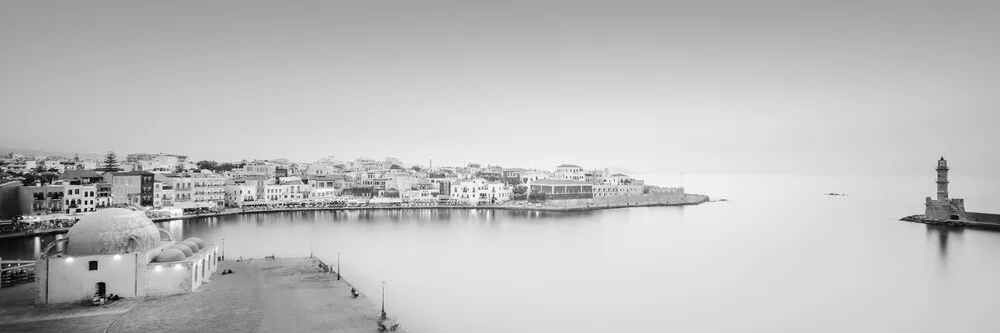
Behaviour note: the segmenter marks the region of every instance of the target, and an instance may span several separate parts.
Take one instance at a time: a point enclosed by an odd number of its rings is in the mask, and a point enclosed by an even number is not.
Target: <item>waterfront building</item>
[[[457,201],[471,204],[475,204],[479,202],[479,198],[477,193],[478,189],[485,186],[487,182],[485,179],[479,178],[475,178],[471,179],[467,179],[451,182],[450,191],[451,198]]]
[[[593,189],[594,185],[588,183],[583,181],[578,181],[562,179],[544,179],[535,181],[529,184],[528,192],[529,194],[539,193],[544,194],[546,199],[550,200],[571,199],[590,199],[594,197]]]
[[[165,174],[166,178],[165,183],[173,188],[174,194],[173,202],[187,202],[193,200],[193,183],[192,178],[184,174]]]
[[[238,181],[229,180],[225,186],[225,203],[226,207],[242,207],[245,202],[253,202],[257,200],[257,187],[253,184],[242,180]]]
[[[451,184],[449,190],[451,199],[457,201],[475,205],[481,203],[488,203],[495,204],[504,202],[511,199],[512,193],[512,188],[507,184],[497,181],[491,182],[481,178],[474,178],[456,181]]]
[[[47,304],[88,301],[95,295],[105,296],[113,294],[128,298],[142,296],[162,296],[196,291],[217,269],[218,248],[212,244],[206,244],[198,238],[191,238],[179,243],[173,240],[168,232],[158,228],[141,212],[111,207],[83,217],[69,230],[65,237],[52,242],[41,252],[41,256],[36,262],[36,276],[35,280],[36,304]]]
[[[98,203],[96,195],[98,191],[94,185],[73,185],[68,182],[63,181],[52,185],[19,187],[19,197],[20,213],[24,215],[42,215],[54,213],[72,213],[95,212]]]
[[[0,219],[10,219],[21,214],[21,200],[20,189],[22,186],[22,182],[15,180],[0,180]]]
[[[593,196],[596,197],[621,196],[626,195],[639,195],[644,193],[645,186],[639,185],[632,185],[624,184],[626,185],[610,184],[602,184],[598,185],[593,185]]]
[[[112,205],[133,205],[146,207],[153,206],[154,174],[149,172],[141,171],[131,171],[127,172],[113,172],[105,175],[105,179],[111,177],[112,191]]]
[[[63,200],[65,196],[64,188],[61,186],[48,186],[23,186],[19,188],[20,206],[20,215],[42,215],[62,212],[64,208]]]
[[[329,190],[334,190],[339,196],[339,191],[350,187],[352,177],[342,174],[331,174],[327,175],[321,174],[314,174],[312,175],[308,175],[306,180],[313,192],[320,190],[325,192],[329,192]]]
[[[161,187],[159,191],[159,195],[161,203],[161,206],[171,206],[174,204],[175,196],[175,192],[172,186],[165,182],[161,182]]]
[[[154,177],[153,188],[153,205],[151,206],[158,207],[162,207],[163,205],[162,194],[162,188],[165,182],[157,180],[156,181]]]
[[[225,178],[218,174],[212,173],[190,173],[192,188],[192,202],[200,202],[213,203],[218,206],[223,206],[225,203]]]

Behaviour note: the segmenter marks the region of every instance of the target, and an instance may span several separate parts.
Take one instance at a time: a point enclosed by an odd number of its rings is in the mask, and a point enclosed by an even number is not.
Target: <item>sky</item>
[[[565,162],[590,167],[617,166],[641,172],[854,173],[928,173],[940,155],[971,173],[1000,173],[996,128],[1000,123],[1000,2],[994,1],[565,1],[497,1],[0,1],[0,147],[69,152],[167,152],[214,160],[276,158],[309,161],[332,155],[339,159],[396,157],[411,163],[460,164],[467,162],[549,168]]]

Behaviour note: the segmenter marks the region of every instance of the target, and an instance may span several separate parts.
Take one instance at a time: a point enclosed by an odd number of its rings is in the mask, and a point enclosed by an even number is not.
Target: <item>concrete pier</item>
[[[351,286],[346,279],[337,280],[335,274],[319,269],[320,260],[313,258],[253,259],[240,262],[227,258],[205,286],[193,293],[162,297],[149,297],[111,302],[104,306],[93,306],[78,304],[64,304],[52,306],[31,305],[33,285],[0,289],[0,332],[41,332],[62,331],[85,332],[163,332],[191,331],[214,332],[375,332],[380,311],[377,304],[363,294],[355,299],[351,294]],[[224,275],[220,273],[229,268],[235,273]]]

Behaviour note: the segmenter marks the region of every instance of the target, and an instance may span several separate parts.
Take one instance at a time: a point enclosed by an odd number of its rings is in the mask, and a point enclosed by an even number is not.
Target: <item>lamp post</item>
[[[337,278],[338,282],[341,278],[340,269],[340,254],[338,251],[337,264]]]
[[[381,285],[382,283],[382,296],[381,315],[380,319],[385,319],[386,317],[385,306],[384,308],[385,300],[385,286],[386,282],[382,280]]]
[[[222,238],[222,259],[224,262],[225,258],[225,238]]]

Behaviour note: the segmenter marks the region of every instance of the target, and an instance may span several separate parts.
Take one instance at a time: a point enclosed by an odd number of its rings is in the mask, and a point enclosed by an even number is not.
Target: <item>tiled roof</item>
[[[69,170],[60,175],[59,179],[68,180],[80,178],[101,178],[102,176],[93,170]]]

